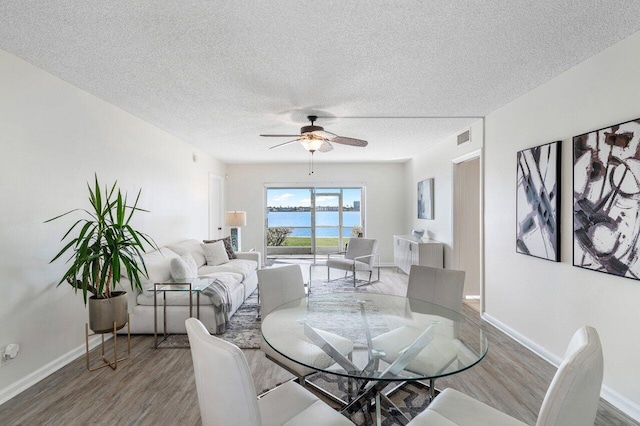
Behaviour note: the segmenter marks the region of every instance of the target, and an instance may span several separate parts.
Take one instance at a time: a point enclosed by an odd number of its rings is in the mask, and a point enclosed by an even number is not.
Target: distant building
[[[360,201],[354,201],[353,204],[353,210],[356,211],[360,211]]]

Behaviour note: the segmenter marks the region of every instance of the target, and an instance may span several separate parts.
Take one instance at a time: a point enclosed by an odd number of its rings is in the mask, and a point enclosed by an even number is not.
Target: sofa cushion
[[[217,266],[229,262],[229,258],[225,249],[223,241],[218,241],[214,243],[205,244],[201,244],[205,255],[207,266]]]
[[[180,255],[184,255],[188,253],[192,255],[195,260],[198,267],[206,264],[205,256],[199,240],[192,239],[188,240],[185,240],[175,244],[170,244],[165,247]]]
[[[190,278],[194,278],[198,276],[198,269],[195,261],[191,254],[188,253],[178,258],[172,258],[170,261],[170,268],[171,278],[175,281],[179,281],[184,280]]]
[[[229,259],[234,259],[237,257],[233,249],[233,247],[230,236],[221,239],[209,240],[203,240],[203,243],[207,244],[212,243],[219,241],[223,241],[225,248],[226,251]]]
[[[205,275],[213,273],[224,272],[232,272],[241,274],[243,281],[247,276],[247,275],[256,270],[259,264],[256,261],[243,259],[234,259],[222,264],[217,266],[213,266],[207,265],[203,266],[198,269],[198,275]]]
[[[169,281],[171,279],[170,268],[171,259],[175,258],[179,258],[179,255],[163,246],[160,250],[149,252],[142,255],[148,274],[148,278],[140,276],[142,287],[145,292],[150,288],[152,288],[154,283]],[[122,273],[126,275],[126,271],[123,267]]]

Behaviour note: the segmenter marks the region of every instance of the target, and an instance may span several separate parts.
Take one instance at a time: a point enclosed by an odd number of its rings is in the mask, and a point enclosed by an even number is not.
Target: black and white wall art
[[[561,142],[557,141],[517,152],[517,181],[516,214],[517,221],[516,238],[516,252],[525,254],[553,261],[560,262],[560,203],[559,190],[560,186]]]
[[[574,174],[573,178],[574,194],[573,214],[574,220],[574,265],[580,267],[620,276],[636,279],[640,279],[640,263],[638,257],[638,242],[640,234],[640,118],[573,137],[573,152]]]
[[[419,219],[434,219],[433,206],[434,178],[431,178],[418,182],[417,195],[417,210]]]

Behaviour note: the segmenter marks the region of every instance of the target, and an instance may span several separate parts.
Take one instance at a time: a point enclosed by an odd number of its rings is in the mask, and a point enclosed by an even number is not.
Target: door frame
[[[452,240],[453,251],[452,268],[458,268],[458,252],[460,243],[458,240],[460,232],[457,228],[456,217],[456,213],[461,207],[459,204],[457,185],[459,177],[458,174],[458,165],[467,161],[478,159],[479,161],[479,226],[479,266],[480,312],[482,315],[485,311],[485,299],[484,295],[485,285],[484,250],[485,246],[484,237],[484,173],[483,150],[484,149],[480,148],[451,160],[452,164]]]

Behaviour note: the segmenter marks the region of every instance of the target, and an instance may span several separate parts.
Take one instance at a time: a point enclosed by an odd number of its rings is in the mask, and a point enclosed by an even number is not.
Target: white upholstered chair
[[[292,301],[305,298],[305,292],[302,271],[300,265],[288,265],[279,267],[267,268],[258,270],[258,284],[260,296],[261,317],[265,318],[269,313],[279,306]],[[267,357],[274,362],[298,377],[300,384],[306,386],[305,376],[318,371],[296,363],[285,357],[272,348],[261,335],[261,342],[260,347]],[[323,337],[344,355],[350,354],[353,350],[353,341],[340,336],[321,330],[317,330]],[[308,356],[314,353],[318,353],[317,360],[323,355],[322,349],[315,345],[308,339],[302,336],[297,336],[296,343],[296,350],[303,352]],[[327,367],[333,364],[332,360],[327,356]]]
[[[536,424],[536,426],[593,426],[596,415],[603,376],[603,357],[601,345],[597,331],[591,327],[585,326],[578,330],[572,338],[566,351],[565,356],[552,381],[541,406]],[[429,425],[461,425],[522,426],[524,423],[462,393],[449,388],[442,392],[427,408],[408,424],[412,426]]]
[[[406,297],[416,299],[436,304],[461,314],[464,290],[465,272],[457,270],[415,265],[412,265],[410,270],[408,286]]]
[[[373,271],[377,263],[378,273],[378,281],[380,276],[380,272],[377,248],[377,239],[355,238],[351,238],[348,243],[346,252],[343,257],[336,257],[329,254],[326,262],[327,270],[327,280],[330,281],[330,269],[332,268],[346,271],[345,276],[347,272],[352,272],[354,288],[356,286],[356,272],[369,272],[369,276],[368,283],[370,284]]]
[[[461,314],[465,275],[464,271],[431,267],[426,266],[412,265],[410,270],[407,294],[407,298],[429,302],[443,307],[458,314]],[[451,339],[457,336],[447,335],[445,339],[440,339],[439,330],[431,344],[416,356],[414,360],[407,366],[407,370],[427,374],[434,374],[456,361],[459,349]],[[388,363],[392,363],[400,354],[402,350],[411,344],[424,330],[408,326],[402,326],[372,339],[374,349],[385,355],[381,359]],[[435,397],[435,379],[430,379],[429,385],[431,398]],[[451,332],[457,333],[459,330],[443,328],[447,334]],[[450,312],[443,310],[442,316],[446,317]]]
[[[294,382],[288,382],[267,393],[258,400],[249,367],[243,353],[237,346],[211,335],[200,321],[193,317],[185,321],[191,349],[199,404],[203,426],[244,425],[248,426],[285,425],[353,425],[350,421],[305,389]]]

